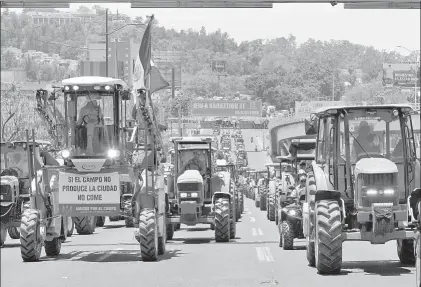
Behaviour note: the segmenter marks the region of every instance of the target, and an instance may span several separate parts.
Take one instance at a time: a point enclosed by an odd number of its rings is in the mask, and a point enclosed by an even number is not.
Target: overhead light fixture
[[[398,3],[394,2],[373,2],[371,3],[345,3],[344,5],[344,9],[420,9],[421,7],[421,3],[419,2],[405,2],[407,3],[401,2]]]
[[[168,1],[170,0],[162,1],[152,1],[142,1],[132,2],[131,8],[271,8],[273,7],[272,3],[266,2],[260,2],[256,1],[247,3],[248,2],[223,1],[214,1],[210,2],[206,1]]]
[[[70,8],[70,3],[46,2],[35,2],[19,1],[21,2],[13,1],[2,1],[0,2],[1,8]]]

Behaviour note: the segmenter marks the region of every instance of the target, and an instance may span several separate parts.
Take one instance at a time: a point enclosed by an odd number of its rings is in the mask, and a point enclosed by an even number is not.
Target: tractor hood
[[[396,164],[389,160],[384,158],[365,158],[358,161],[355,166],[355,174],[371,174],[392,173],[398,173],[398,169],[396,165]]]
[[[14,176],[1,176],[1,185],[10,185],[14,183],[17,183],[18,181],[18,179]]]
[[[177,183],[198,183],[203,184],[203,179],[199,171],[195,170],[186,170],[188,171],[184,171],[177,179]]]

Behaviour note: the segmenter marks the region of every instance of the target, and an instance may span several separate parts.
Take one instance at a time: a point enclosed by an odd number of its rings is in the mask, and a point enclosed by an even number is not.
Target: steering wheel
[[[85,125],[90,124],[99,124],[101,121],[100,117],[96,115],[85,115],[82,119],[82,121]]]
[[[185,166],[185,170],[191,170],[193,169],[189,167],[192,165],[193,165],[197,167],[197,170],[201,171],[202,170],[199,165],[198,165],[194,163],[190,163]]]

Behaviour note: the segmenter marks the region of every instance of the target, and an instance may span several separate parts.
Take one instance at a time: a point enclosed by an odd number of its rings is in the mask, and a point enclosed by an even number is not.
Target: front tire
[[[269,204],[268,207],[268,219],[271,221],[275,221],[276,217],[275,202],[275,198],[274,194],[270,194],[268,200]]]
[[[67,237],[71,237],[73,234],[75,226],[74,222],[72,217],[68,217],[67,232]]]
[[[96,225],[96,217],[94,216],[86,216],[82,217],[73,217],[73,219],[77,233],[81,235],[89,235],[94,233]]]
[[[215,221],[214,225],[215,231],[215,241],[218,242],[228,242],[230,239],[230,231],[231,233],[230,224],[230,211],[229,200],[225,198],[220,198],[216,200],[215,207]]]
[[[283,221],[282,222],[282,244],[283,250],[291,250],[293,249],[294,237],[294,227],[292,223],[291,225],[291,222],[287,220]]]
[[[341,271],[342,263],[342,232],[340,208],[337,201],[327,200],[323,200],[316,203],[316,212],[315,257],[316,268],[320,274],[337,274]]]
[[[156,215],[154,210],[144,210],[140,213],[139,220],[139,240],[142,259],[144,261],[156,261],[158,257],[158,237],[157,222]]]
[[[415,257],[414,246],[414,240],[410,239],[398,239],[397,242],[397,251],[399,259],[402,264],[413,265],[416,263]]]
[[[31,262],[38,261],[41,255],[42,248],[43,244],[41,233],[41,224],[40,215],[37,210],[30,209],[26,209],[23,214],[21,220],[21,225],[20,229],[21,235],[20,234],[21,252],[21,256],[24,262]]]
[[[166,236],[167,240],[172,240],[173,238],[175,226],[171,223],[166,225]]]
[[[20,237],[20,232],[18,227],[12,226],[13,227],[9,227],[8,232],[11,239],[19,239]]]
[[[62,241],[58,236],[51,241],[44,241],[44,246],[45,252],[47,256],[56,256],[60,254]]]
[[[103,227],[105,223],[105,216],[97,216],[96,219],[96,227]]]

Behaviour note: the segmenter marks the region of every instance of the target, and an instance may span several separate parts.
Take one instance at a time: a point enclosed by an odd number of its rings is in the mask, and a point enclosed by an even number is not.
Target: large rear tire
[[[314,232],[315,232],[314,228],[315,216],[315,202],[313,201],[309,201],[309,207],[308,236],[310,236],[306,238],[306,256],[310,267],[315,267],[316,262],[315,255],[315,249],[314,240],[315,236]],[[310,175],[308,179],[308,184],[309,194],[311,190],[315,192],[317,189],[315,183],[315,181],[314,176]]]
[[[229,200],[225,198],[220,198],[216,200],[215,205],[215,224],[214,222],[215,230],[215,241],[218,242],[228,242],[230,239],[230,231],[231,233],[230,224],[230,211]]]
[[[73,217],[73,219],[77,233],[81,235],[86,235],[93,234],[95,230],[96,224],[96,217],[94,216],[85,216],[83,217]]]
[[[329,200],[323,200],[316,203],[316,223],[315,246],[316,268],[320,274],[337,274],[341,271],[342,263],[342,232],[340,208],[337,201]]]
[[[37,210],[30,209],[26,209],[23,214],[21,220],[20,234],[21,256],[24,262],[31,262],[38,261],[41,255],[42,248],[43,244],[41,233],[41,224],[40,215]]]
[[[265,196],[261,196],[260,199],[260,210],[262,211],[266,211],[267,209],[266,202],[266,198]]]
[[[414,240],[410,239],[398,239],[397,242],[397,251],[399,259],[402,264],[413,265],[416,263],[415,260]]]
[[[276,205],[275,199],[275,195],[273,194],[269,194],[268,203],[269,201],[268,212],[268,219],[271,221],[275,221],[276,213],[274,212],[276,212],[275,208],[276,210],[275,203]]]
[[[158,257],[158,237],[157,222],[156,215],[154,210],[144,210],[140,213],[139,220],[139,238],[141,254],[143,261],[156,261]]]
[[[290,221],[286,220],[284,221],[282,221],[282,246],[284,250],[291,250],[293,249],[294,237],[294,227],[292,223]]]
[[[19,239],[20,237],[20,231],[18,227],[12,226],[13,227],[9,227],[8,232],[11,239]]]

